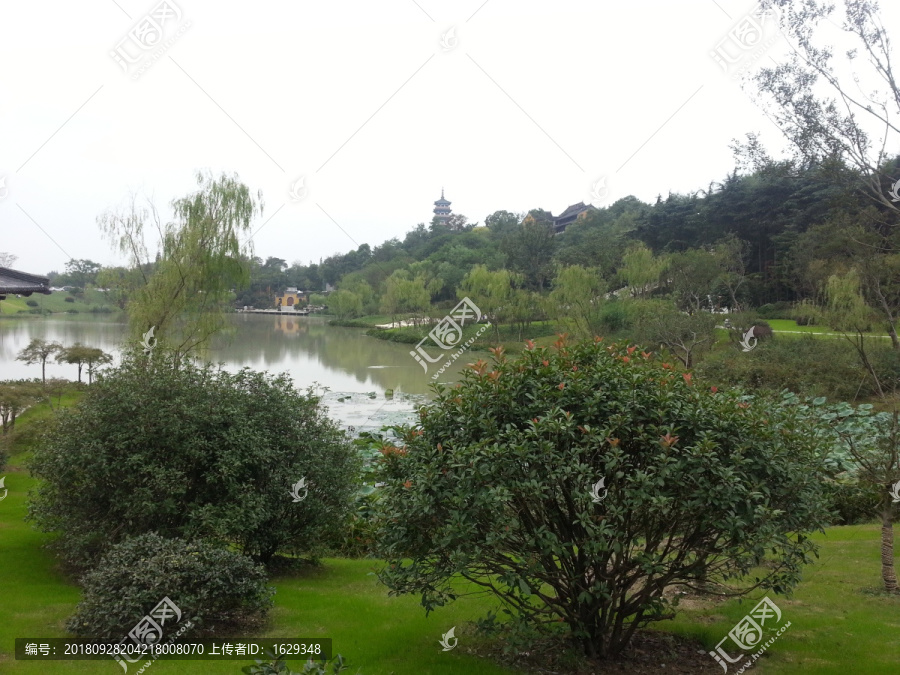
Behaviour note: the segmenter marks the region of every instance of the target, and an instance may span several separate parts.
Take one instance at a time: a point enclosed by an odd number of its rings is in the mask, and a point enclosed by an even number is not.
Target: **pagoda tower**
[[[434,202],[435,207],[433,212],[436,218],[446,227],[451,214],[450,206],[451,202],[445,199],[443,187],[442,189],[441,198]]]

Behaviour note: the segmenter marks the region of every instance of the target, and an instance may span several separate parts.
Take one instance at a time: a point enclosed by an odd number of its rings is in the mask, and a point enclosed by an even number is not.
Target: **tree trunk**
[[[889,495],[885,495],[883,499],[882,518],[882,540],[881,549],[882,577],[884,581],[885,591],[891,593],[898,593],[898,587],[894,564],[893,538],[892,507]]]
[[[885,395],[879,379],[875,370],[868,359],[865,349],[864,342],[864,337],[861,330],[857,329],[857,337],[854,339],[848,338],[856,349],[863,365],[866,370],[873,378],[879,398],[884,399]]]

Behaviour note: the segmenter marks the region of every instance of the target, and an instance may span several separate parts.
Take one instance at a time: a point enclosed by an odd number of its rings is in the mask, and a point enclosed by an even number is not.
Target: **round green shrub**
[[[618,630],[625,621],[635,628],[671,616],[671,586],[712,583],[728,585],[738,594],[749,585],[741,582],[765,561],[770,562],[756,580],[760,586],[787,592],[801,580],[802,561],[817,548],[806,535],[823,527],[825,519],[819,450],[812,422],[771,397],[750,398],[704,386],[638,347],[599,343],[599,339],[571,345],[560,339],[551,350],[532,345],[513,361],[495,349],[494,363],[473,363],[457,386],[435,385],[436,398],[419,410],[420,424],[398,430],[402,439],[382,447],[378,553],[386,563],[379,576],[393,592],[417,594],[428,612],[457,598],[460,578],[480,585],[491,578],[490,590],[514,616],[509,624],[553,633],[565,632],[592,657],[614,656],[627,646],[631,633]]]
[[[774,334],[770,325],[767,321],[761,320],[754,323],[753,327],[754,329],[754,337],[761,340],[772,338]]]
[[[791,318],[792,309],[791,308],[791,303],[783,301],[780,301],[773,304],[771,303],[765,304],[759,307],[756,312],[759,316],[768,319],[787,319]]]
[[[36,300],[30,299],[26,301],[26,305],[30,307],[37,307],[40,305],[39,304]]]
[[[822,323],[824,318],[824,313],[812,300],[806,299],[797,303],[791,313],[791,317],[795,320],[798,326],[818,325]]]
[[[71,296],[67,296],[64,300],[64,302],[70,303],[74,303],[75,302],[75,298]]]
[[[121,366],[103,370],[76,408],[61,410],[36,448],[29,468],[43,480],[29,506],[29,514],[42,530],[60,532],[54,544],[73,566],[89,565],[110,546],[125,538],[154,531],[170,537],[227,541],[265,565],[277,554],[315,556],[325,533],[345,520],[359,483],[359,456],[337,423],[329,418],[312,391],[298,392],[289,377],[244,369],[234,375],[209,364],[201,367],[158,348],[149,360],[142,352],[124,354]]]
[[[190,621],[198,626],[198,634],[214,634],[222,629],[260,628],[272,601],[273,589],[266,587],[267,576],[264,567],[244,556],[203,540],[191,541],[164,538],[153,532],[125,540],[110,548],[96,567],[82,578],[83,597],[66,626],[76,636],[119,641],[166,596],[183,612],[179,624]]]
[[[826,494],[829,501],[830,509],[834,514],[831,525],[851,525],[871,522],[876,517],[881,495],[879,491],[872,487],[863,485],[857,482],[839,481],[833,480],[825,482]]]
[[[609,301],[602,306],[600,313],[600,321],[603,328],[610,333],[614,333],[624,329],[630,325],[628,309],[625,302],[617,301]]]

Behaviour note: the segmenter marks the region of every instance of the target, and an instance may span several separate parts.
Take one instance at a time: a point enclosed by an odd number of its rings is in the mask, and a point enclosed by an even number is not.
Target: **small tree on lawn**
[[[89,378],[89,384],[92,384],[92,379],[95,368],[112,362],[112,355],[105,352],[98,348],[85,348],[84,356]]]
[[[671,307],[664,311],[644,314],[639,321],[639,330],[647,342],[665,346],[687,368],[693,367],[697,354],[710,348],[715,340],[715,318],[711,313],[699,311],[691,315],[680,312]]]
[[[16,417],[29,407],[43,398],[41,384],[36,380],[32,381],[26,380],[9,380],[0,382],[0,424],[2,424],[2,431],[4,435],[14,431]]]
[[[419,593],[427,613],[457,598],[460,577],[499,598],[515,620],[509,625],[545,632],[565,631],[588,656],[610,657],[622,651],[640,626],[674,616],[673,588],[713,589],[722,594],[742,595],[761,587],[785,593],[799,582],[801,571],[815,547],[807,534],[825,526],[818,448],[810,426],[795,409],[762,399],[749,403],[736,394],[702,390],[692,385],[690,373],[680,375],[636,349],[588,341],[569,347],[561,338],[552,349],[530,347],[516,360],[507,360],[499,348],[492,367],[482,360],[472,366],[456,389],[437,384],[435,401],[421,409],[419,428],[400,429],[403,447],[384,445],[382,498],[378,501],[380,554],[388,563],[379,576],[393,593]]]
[[[78,383],[81,383],[82,370],[87,361],[89,355],[92,348],[83,345],[77,341],[74,345],[60,349],[57,354],[56,359],[58,363],[77,364],[78,368]]]
[[[73,565],[87,565],[124,538],[154,531],[165,537],[206,538],[230,544],[265,564],[277,554],[315,554],[324,532],[344,519],[359,479],[359,457],[336,423],[327,418],[314,395],[297,393],[287,375],[274,376],[245,369],[234,375],[209,366],[199,367],[182,357],[176,369],[171,352],[163,352],[149,360],[138,354],[125,353],[122,365],[102,371],[76,407],[62,409],[34,452],[31,469],[42,481],[30,505],[30,516],[42,530],[59,532],[58,547]],[[292,499],[292,487],[303,480],[305,485],[300,501]]]
[[[63,348],[62,344],[55,341],[49,341],[39,338],[33,338],[28,345],[17,355],[17,360],[22,361],[30,365],[40,363],[42,367],[42,382],[46,384],[46,363],[49,358],[60,352]]]

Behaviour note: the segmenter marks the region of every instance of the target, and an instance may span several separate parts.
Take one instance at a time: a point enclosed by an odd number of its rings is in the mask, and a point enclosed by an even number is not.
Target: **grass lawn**
[[[426,617],[417,597],[391,598],[371,573],[375,560],[325,559],[323,567],[289,577],[276,578],[272,581],[277,590],[269,628],[261,635],[247,635],[243,637],[332,637],[334,651],[348,657],[353,674],[358,667],[363,675],[447,675],[471,673],[493,674],[514,673],[466,653],[466,641],[474,642],[468,623],[484,613],[489,606],[487,600],[465,599]],[[15,456],[5,471],[9,496],[0,503],[0,594],[3,619],[0,623],[0,672],[7,674],[35,673],[86,674],[123,672],[115,661],[17,661],[13,658],[15,637],[65,637],[65,620],[72,614],[80,596],[79,590],[56,571],[53,557],[40,547],[50,539],[24,523],[26,492],[36,483],[23,469],[24,454]],[[241,667],[253,661],[158,661],[152,667],[154,673],[228,673],[239,675]],[[460,647],[450,652],[441,652],[440,637],[455,625]]]
[[[493,606],[489,599],[465,597],[426,616],[416,596],[390,597],[371,573],[378,560],[325,559],[322,567],[272,579],[277,591],[268,629],[247,637],[332,637],[334,650],[349,659],[351,674],[374,675],[433,675],[517,673],[472,654],[485,649],[486,643],[474,634],[471,623]],[[832,528],[814,537],[822,545],[821,558],[805,570],[804,580],[790,599],[770,594],[791,625],[754,666],[754,672],[778,675],[799,674],[896,673],[900,656],[900,596],[889,598],[880,593],[880,527],[873,524]],[[115,674],[123,671],[114,661],[16,661],[13,657],[15,638],[66,637],[65,620],[73,613],[80,596],[79,589],[57,571],[53,556],[41,547],[51,539],[24,522],[27,492],[36,484],[24,468],[31,451],[19,451],[2,472],[9,494],[0,504],[0,673]],[[678,617],[653,627],[700,640],[707,650],[712,649],[764,594],[758,593],[742,604],[735,600],[720,604],[688,596]],[[178,674],[238,674],[250,661],[159,661],[152,666],[152,672]],[[38,424],[50,414],[44,403],[25,412],[16,424],[28,437],[28,425]],[[453,626],[460,643],[452,652],[443,652],[438,641]],[[741,664],[734,664],[728,673],[736,672]],[[724,648],[735,654],[728,641]]]
[[[789,620],[792,624],[755,664],[753,671],[776,675],[804,673],[843,675],[847,673],[885,674],[897,672],[900,661],[900,595],[891,598],[877,591],[882,587],[880,572],[880,524],[828,528],[825,533],[812,538],[822,546],[819,561],[805,569],[804,579],[790,599],[783,596],[769,595],[782,611],[782,624]],[[695,637],[712,649],[764,594],[757,594],[741,604],[732,600],[723,605],[688,609],[676,619],[657,625],[679,634]],[[735,647],[728,640],[723,646],[727,650]],[[739,669],[741,664],[734,664],[728,672]]]
[[[768,322],[773,331],[790,334],[793,333],[804,333],[819,334],[833,336],[840,336],[841,334],[826,326],[817,325],[811,326],[798,326],[794,320],[773,319]],[[877,332],[870,331],[864,334],[873,337],[890,338],[885,332],[881,331]]]
[[[81,297],[76,298],[72,303],[65,302],[65,298],[70,296],[69,292],[57,291],[49,295],[33,294],[32,296],[19,298],[14,295],[7,296],[5,300],[0,301],[0,315],[13,315],[21,313],[27,313],[33,309],[41,309],[55,313],[64,313],[70,310],[76,310],[80,313],[89,312],[92,308],[107,307],[115,312],[121,311],[107,299],[105,293],[92,289],[86,289]],[[37,302],[39,307],[31,307],[26,304],[31,300]]]

